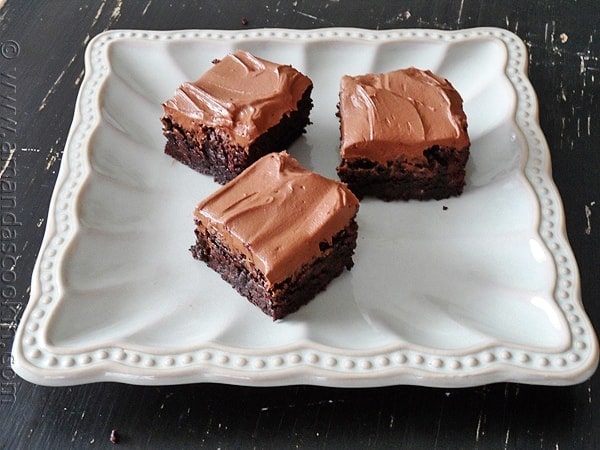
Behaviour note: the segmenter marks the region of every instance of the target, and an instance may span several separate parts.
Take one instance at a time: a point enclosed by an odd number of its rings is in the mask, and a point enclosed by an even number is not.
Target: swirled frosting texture
[[[280,122],[282,116],[297,109],[297,104],[306,90],[312,83],[310,79],[292,67],[271,62],[254,56],[247,52],[239,50],[217,62],[195,82],[185,82],[176,91],[173,97],[163,104],[164,114],[185,129],[206,126],[219,129],[229,134],[236,144],[245,147],[252,143],[255,139]]]
[[[305,264],[311,262],[322,254],[319,244],[325,242],[331,244],[333,236],[347,226],[357,213],[359,205],[358,200],[344,184],[327,178],[305,169],[286,152],[268,154],[260,159],[232,181],[201,202],[194,211],[195,219],[200,231],[207,230],[218,235],[219,239],[245,256],[248,262],[261,271],[271,285],[283,281]]]
[[[470,145],[467,129],[467,119],[462,107],[463,103],[462,99],[451,83],[428,70],[422,70],[411,68],[380,74],[370,74],[358,76],[344,76],[340,82],[341,157],[347,160],[364,158],[376,161],[381,164],[401,158],[412,160],[426,160],[423,151],[433,146],[450,147],[461,149]]]

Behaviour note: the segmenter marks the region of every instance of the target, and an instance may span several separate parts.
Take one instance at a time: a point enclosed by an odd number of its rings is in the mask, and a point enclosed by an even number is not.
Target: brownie
[[[225,184],[266,153],[285,150],[305,131],[313,104],[311,99],[312,81],[306,76],[290,66],[275,63],[254,56],[247,52],[239,50],[219,60],[195,82],[185,82],[176,91],[173,97],[163,103],[163,133],[167,139],[165,153],[201,173],[212,175],[217,182]]]
[[[242,295],[275,320],[285,317],[313,299],[317,293],[325,289],[331,280],[352,267],[358,228],[356,218],[359,201],[344,184],[307,170],[286,152],[265,155],[233,180],[199,203],[194,213],[196,242],[190,249],[194,258],[205,262]]]
[[[462,98],[449,81],[427,70],[411,68],[384,73],[342,77],[340,84],[339,116],[341,139],[340,149],[341,161],[337,169],[338,175],[358,197],[372,196],[385,200],[417,200],[440,199],[460,195],[465,185],[465,169],[469,156],[470,143]]]

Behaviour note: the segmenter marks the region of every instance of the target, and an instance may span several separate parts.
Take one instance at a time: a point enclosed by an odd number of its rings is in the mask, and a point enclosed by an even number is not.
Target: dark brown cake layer
[[[405,200],[414,199],[419,200],[442,199],[461,194],[465,185],[465,168],[469,155],[469,149],[449,149],[435,146],[423,152],[427,161],[423,164],[417,164],[404,161],[394,161],[384,165],[365,159],[354,160],[349,162],[343,159],[337,170],[340,179],[345,182],[357,197],[373,196],[386,201],[401,199]]]
[[[306,126],[310,123],[309,116],[313,104],[311,98],[312,85],[304,93],[297,105],[297,110],[283,116],[280,122],[261,136],[247,148],[235,144],[227,134],[221,133],[215,128],[203,126],[198,130],[185,130],[166,117],[162,119],[166,139],[165,153],[200,173],[212,175],[217,183],[224,184],[236,177],[246,168],[266,154],[285,149],[304,133]]]
[[[356,244],[358,225],[353,219],[348,226],[333,237],[332,244],[325,242],[321,244],[322,255],[311,263],[303,265],[298,272],[269,289],[267,281],[259,269],[249,270],[244,256],[232,251],[223,244],[214,233],[196,231],[197,242],[190,249],[194,258],[205,262],[242,295],[275,320],[280,319],[297,310],[314,298],[316,294],[325,289],[330,281],[341,274],[346,267],[349,271],[353,264],[352,258]]]

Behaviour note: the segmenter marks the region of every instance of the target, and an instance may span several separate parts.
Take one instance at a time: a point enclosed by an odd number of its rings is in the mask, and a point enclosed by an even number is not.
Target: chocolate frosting
[[[413,67],[381,74],[371,74],[359,76],[344,76],[340,82],[341,156],[346,160],[365,158],[382,164],[401,158],[418,162],[426,160],[423,151],[433,146],[448,147],[462,149],[471,145],[467,132],[467,119],[462,107],[463,100],[451,83],[428,70],[424,71]]]
[[[202,126],[208,126],[229,134],[234,142],[244,148],[273,126],[279,123],[283,116],[297,109],[297,105],[305,91],[312,83],[310,79],[290,66],[278,64],[256,57],[247,52],[239,50],[217,62],[195,82],[185,82],[176,91],[173,97],[163,104],[164,113],[176,124],[187,130]]]
[[[286,279],[303,265],[311,262],[322,254],[319,244],[325,242],[331,244],[333,236],[347,226],[357,213],[359,202],[346,185],[305,169],[286,152],[268,154],[260,159],[234,179],[197,205],[194,215],[199,231],[207,230],[217,234],[229,247],[246,256],[247,261],[262,272],[271,286]]]

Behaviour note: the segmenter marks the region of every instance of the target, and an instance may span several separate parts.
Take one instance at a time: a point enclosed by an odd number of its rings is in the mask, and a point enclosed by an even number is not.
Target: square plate
[[[150,384],[217,382],[255,386],[299,384],[360,387],[402,384],[454,387],[505,381],[556,385],[577,383],[592,375],[598,362],[597,339],[581,303],[578,269],[565,235],[562,204],[551,177],[549,149],[537,121],[537,99],[526,75],[527,51],[518,37],[502,29],[483,28],[458,31],[410,30],[377,31],[336,28],[311,30],[268,29],[239,31],[197,30],[163,32],[131,30],[105,32],[91,41],[86,52],[86,71],[53,197],[42,247],[33,272],[31,298],[19,326],[13,350],[15,372],[29,381],[50,386],[102,381]],[[192,212],[196,203],[220,186],[164,155],[160,106],[183,81],[196,79],[216,59],[240,47],[267,59],[291,64],[312,78],[314,107],[307,133],[288,150],[307,167],[334,178],[338,161],[339,125],[335,115],[340,77],[412,66],[429,69],[449,79],[463,96],[472,143],[466,189],[461,197],[441,201],[388,203],[365,198],[358,213],[359,235],[354,268],[337,279],[306,307],[276,323],[250,304],[203,264],[192,259],[187,248],[194,242]]]

